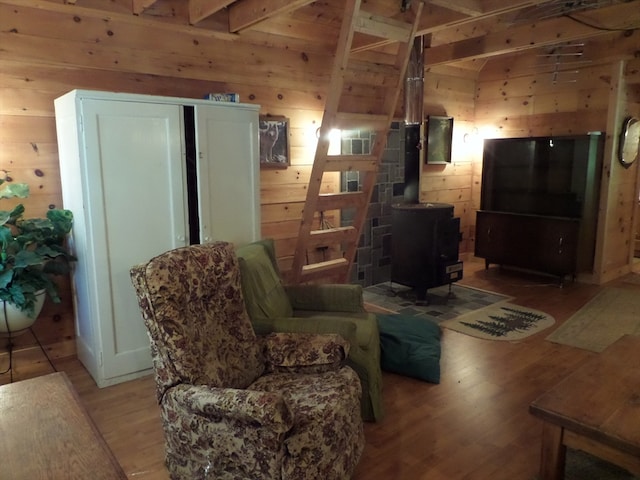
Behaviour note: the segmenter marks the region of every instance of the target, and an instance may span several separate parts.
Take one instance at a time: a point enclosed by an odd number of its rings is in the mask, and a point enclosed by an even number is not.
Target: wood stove
[[[418,300],[424,302],[428,289],[458,281],[462,278],[462,263],[459,259],[460,219],[453,216],[453,205],[441,203],[407,203],[392,205],[392,248],[391,281],[400,284],[412,287]]]

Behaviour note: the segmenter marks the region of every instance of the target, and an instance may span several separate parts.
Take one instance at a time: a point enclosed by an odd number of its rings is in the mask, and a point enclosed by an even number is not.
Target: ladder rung
[[[303,281],[311,281],[320,278],[324,278],[331,275],[338,275],[344,272],[348,267],[349,263],[344,257],[312,264],[302,266],[302,277]]]
[[[361,33],[377,37],[400,42],[410,42],[412,31],[412,25],[404,22],[389,18],[375,15],[365,12],[360,12],[354,26],[354,30]]]
[[[340,209],[350,207],[363,207],[366,203],[367,200],[363,192],[357,191],[359,192],[345,192],[333,194],[322,194],[318,196],[316,211],[324,211]]]
[[[360,129],[379,130],[388,129],[388,117],[384,115],[338,112],[332,124],[332,128],[342,129],[346,130],[351,129],[355,130]]]
[[[357,233],[355,228],[351,226],[346,227],[340,227],[318,230],[314,230],[310,232],[310,237],[307,243],[308,248],[314,248],[338,244],[344,241],[353,241],[355,238]]]
[[[378,167],[378,160],[377,156],[369,155],[337,155],[333,156],[327,156],[324,170],[332,172],[361,171],[375,171]]]

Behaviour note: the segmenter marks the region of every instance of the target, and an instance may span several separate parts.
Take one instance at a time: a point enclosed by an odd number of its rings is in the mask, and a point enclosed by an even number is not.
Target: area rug
[[[636,273],[630,273],[625,276],[622,279],[623,282],[638,285],[640,285],[640,274]]]
[[[565,466],[565,480],[640,480],[640,479],[622,468],[579,450],[567,448]],[[536,476],[533,480],[538,480],[540,476]]]
[[[567,451],[565,470],[565,480],[638,480],[638,478],[626,470],[613,464],[607,462],[582,451],[569,449]]]
[[[385,311],[410,316],[416,316],[426,318],[437,323],[445,321],[476,310],[481,309],[493,304],[510,300],[510,297],[493,292],[456,284],[451,284],[451,291],[447,285],[427,290],[427,304],[420,304],[414,291],[409,287],[390,282],[386,282],[365,288],[363,296],[364,302],[380,308]]]
[[[576,347],[596,352],[600,352],[626,334],[640,335],[640,295],[637,290],[630,290],[619,288],[605,288],[549,336],[545,338],[553,342]]]
[[[460,316],[442,323],[440,326],[476,337],[493,340],[516,341],[538,333],[543,330],[552,326],[556,322],[553,317],[543,312],[514,304],[504,301]]]

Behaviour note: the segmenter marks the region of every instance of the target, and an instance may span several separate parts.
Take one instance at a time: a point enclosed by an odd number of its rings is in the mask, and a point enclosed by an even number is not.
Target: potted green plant
[[[71,210],[53,209],[47,211],[46,218],[24,218],[25,207],[20,203],[11,210],[0,210],[0,310],[0,333],[11,336],[27,329],[35,320],[40,312],[46,294],[55,304],[60,302],[57,285],[51,276],[66,274],[70,271],[70,264],[75,258],[66,247],[65,240],[72,227],[73,217]],[[29,194],[28,184],[7,182],[6,178],[0,178],[0,199],[17,197],[26,198]],[[17,322],[14,327],[10,326],[13,321]]]

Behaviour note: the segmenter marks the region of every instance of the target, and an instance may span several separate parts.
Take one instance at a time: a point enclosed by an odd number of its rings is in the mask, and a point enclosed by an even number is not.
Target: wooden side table
[[[543,420],[542,446],[540,472],[540,480],[559,480],[564,478],[566,446],[579,449],[627,469],[636,475],[640,475],[640,337],[626,335],[587,362],[550,390],[530,404],[530,413]]]
[[[2,457],[0,464],[0,478],[16,480],[60,478],[72,479],[121,480],[127,477],[82,404],[65,373],[61,372],[0,386],[0,450]]]

